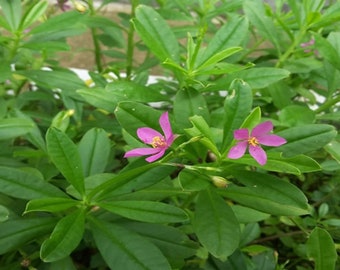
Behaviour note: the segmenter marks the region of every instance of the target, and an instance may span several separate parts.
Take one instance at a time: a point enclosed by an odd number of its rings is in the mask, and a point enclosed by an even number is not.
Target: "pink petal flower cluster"
[[[234,138],[238,141],[236,145],[231,148],[228,154],[228,158],[233,159],[237,159],[242,157],[245,153],[248,147],[250,155],[261,165],[265,165],[267,161],[267,156],[265,151],[261,147],[261,145],[270,146],[279,146],[287,142],[285,139],[277,135],[269,134],[273,129],[273,125],[271,121],[267,121],[255,126],[249,135],[249,129],[239,129],[234,131]]]
[[[165,152],[171,145],[175,139],[177,135],[173,134],[169,119],[168,112],[164,112],[161,116],[159,120],[160,125],[164,135],[153,129],[148,127],[137,128],[137,134],[140,140],[147,144],[151,145],[153,147],[143,148],[137,148],[129,151],[125,153],[124,157],[126,158],[130,157],[145,156],[151,155],[145,159],[147,162],[151,162],[155,161],[163,156]]]

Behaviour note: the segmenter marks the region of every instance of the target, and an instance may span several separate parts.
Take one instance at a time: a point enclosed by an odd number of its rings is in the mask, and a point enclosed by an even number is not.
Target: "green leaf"
[[[206,175],[201,173],[200,172],[187,169],[182,169],[184,170],[181,170],[178,176],[179,182],[181,187],[186,191],[198,191],[206,189],[210,186],[211,179]]]
[[[0,83],[2,83],[9,79],[10,78],[12,73],[11,68],[10,62],[3,59],[0,63]]]
[[[27,199],[27,200],[40,198],[47,197],[65,197],[65,194],[61,190],[45,181],[34,173],[30,171],[27,171],[14,168],[4,167],[0,167],[0,189],[2,193],[12,196],[16,198]]]
[[[278,151],[282,152],[284,157],[291,157],[297,155],[311,152],[317,150],[321,148],[331,141],[337,134],[336,130],[333,126],[325,124],[312,124],[308,125],[302,125],[295,127],[293,127],[277,133],[280,136],[286,139],[287,143],[274,149]]]
[[[0,5],[2,9],[2,13],[11,29],[13,33],[18,29],[20,22],[22,13],[21,0],[10,0],[12,1],[4,0],[0,0]]]
[[[78,150],[76,146],[66,134],[54,128],[50,128],[46,134],[47,147],[48,153],[51,159],[55,165],[60,171],[64,176],[69,183],[75,187],[78,192],[82,195],[84,194],[84,178],[83,173],[82,164]]]
[[[244,187],[234,185],[230,185],[227,189],[219,192],[225,196],[243,205],[257,210],[266,213],[277,215],[290,216],[305,215],[310,213],[306,198],[302,191],[295,186],[277,177],[261,173],[246,171],[234,171],[233,175]]]
[[[171,270],[170,266],[163,254],[149,241],[135,233],[115,224],[102,221],[92,218],[91,221],[91,230],[97,246],[103,258],[111,269],[121,268],[123,264],[125,269],[144,270]]]
[[[9,211],[5,206],[1,205],[0,206],[0,223],[8,220],[9,216]]]
[[[232,205],[231,207],[238,221],[241,223],[247,224],[248,223],[253,223],[261,221],[266,219],[270,217],[270,215],[269,214],[258,211],[251,208],[250,208],[234,204],[236,205]]]
[[[31,120],[19,118],[8,118],[4,119],[0,119],[0,140],[5,140],[14,138],[28,133],[33,130],[34,124]]]
[[[16,71],[15,73],[23,76],[35,82],[38,86],[45,87],[49,89],[60,89],[64,95],[72,97],[79,98],[79,96],[76,92],[76,90],[81,89],[85,87],[85,83],[73,72],[65,69],[66,70],[54,70],[50,71],[46,70],[34,70]]]
[[[278,51],[280,51],[280,44],[278,36],[278,33],[272,18],[270,18],[266,15],[264,7],[263,2],[258,0],[254,1],[255,0],[248,0],[243,2],[243,9],[246,15],[249,20],[256,28],[262,36],[263,37],[268,40],[271,41]]]
[[[191,123],[192,123],[193,127],[188,129],[184,129],[186,130],[184,131],[192,137],[194,137],[205,136],[199,140],[199,141],[215,154],[216,156],[220,156],[220,154],[214,141],[212,133],[209,126],[206,122],[202,116],[198,116],[196,115],[194,116],[189,118]]]
[[[71,257],[66,257],[62,259],[51,263],[49,265],[49,270],[58,270],[62,269],[73,270],[77,270],[76,266],[75,266]]]
[[[317,227],[311,232],[308,240],[306,245],[307,247],[307,251],[308,257],[312,259],[315,263],[315,270],[322,270],[335,269],[335,264],[338,257],[336,252],[335,245],[330,234],[325,230],[321,228]]]
[[[32,24],[38,20],[45,12],[48,6],[48,2],[46,1],[40,1],[35,4],[32,5],[29,10],[27,10],[22,19],[21,22],[20,26],[23,30],[27,28]]]
[[[282,109],[279,115],[279,119],[282,125],[289,126],[295,126],[307,124],[312,124],[315,120],[315,112],[310,109],[306,106],[294,105],[289,105],[291,106],[287,106]]]
[[[86,88],[78,90],[77,89],[77,93],[81,95],[87,102],[99,108],[104,109],[110,112],[114,112],[118,103],[122,101],[150,102],[162,101],[168,98],[164,95],[160,94],[157,90],[132,82],[124,81],[117,81],[106,85],[105,89],[101,88]]]
[[[117,175],[108,180],[102,184],[93,189],[88,195],[88,199],[89,199],[95,196],[99,197],[104,198],[111,192],[116,189],[123,186],[123,185],[128,183],[132,179],[149,170],[155,167],[160,166],[156,163],[147,163],[149,164],[139,166],[130,170],[119,172],[121,173]]]
[[[222,152],[226,149],[233,139],[233,131],[239,128],[250,112],[252,107],[252,102],[253,98],[252,91],[248,84],[243,81],[239,80],[234,80],[230,87],[229,93],[225,99],[224,108],[225,113],[224,126],[223,140],[222,147]]]
[[[136,30],[144,42],[159,60],[163,62],[168,58],[174,60],[176,63],[179,59],[179,47],[178,42],[174,34],[163,18],[152,8],[144,5],[139,5],[136,9],[136,17],[133,21]]]
[[[244,17],[231,17],[231,19],[225,24],[216,32],[211,40],[209,40],[208,46],[198,55],[197,60],[195,67],[197,68],[200,67],[215,55],[231,47],[241,45],[243,41],[246,37],[248,33],[248,20]]]
[[[85,220],[85,213],[83,209],[80,209],[64,217],[58,222],[49,238],[43,242],[40,252],[40,256],[44,262],[51,262],[56,261],[62,259],[71,254],[72,251],[77,247],[81,240],[83,236]]]
[[[110,202],[102,202],[98,203],[98,206],[107,210],[111,212],[127,218],[140,221],[154,223],[168,223],[183,222],[188,220],[187,214],[181,209],[166,203],[147,201],[114,201]]]
[[[48,17],[50,18],[32,29],[29,33],[31,36],[30,42],[43,42],[47,41],[56,40],[67,37],[81,34],[87,30],[87,28],[83,22],[83,20],[87,17],[77,11],[71,11],[67,12],[63,12],[55,16]]]
[[[38,239],[51,231],[55,225],[57,219],[53,218],[48,218],[40,217],[38,218],[25,218],[9,220],[0,224],[0,254],[4,254],[9,251],[15,250],[31,240]]]
[[[232,210],[224,200],[212,190],[208,189],[200,192],[197,200],[193,224],[194,226],[194,230],[203,246],[214,256],[222,260],[224,260],[236,250],[239,244],[240,238],[240,229],[239,224]]]
[[[92,175],[104,172],[106,167],[111,150],[111,144],[107,133],[102,129],[94,128],[86,132],[86,133],[81,140],[78,146],[79,151],[82,162],[83,172],[85,177]]]
[[[115,112],[115,117],[116,115],[118,121],[123,128],[132,136],[138,139],[137,134],[137,129],[141,127],[148,127],[152,128],[161,132],[161,129],[159,123],[159,117],[161,116],[161,112],[149,106],[140,103],[134,102],[121,102],[118,106]]]
[[[340,143],[335,140],[332,140],[331,142],[324,146],[324,149],[340,164]]]
[[[315,46],[318,50],[322,57],[335,67],[336,69],[340,70],[340,57],[336,48],[333,47],[333,46],[328,40],[317,34],[314,35],[315,41]]]
[[[202,94],[196,90],[192,88],[183,89],[178,91],[175,97],[174,104],[174,113],[176,125],[177,128],[181,129],[190,127],[190,117],[197,115],[204,117],[205,121],[209,123],[210,119],[209,113],[206,102]]]
[[[63,211],[80,204],[80,202],[72,199],[66,198],[40,198],[42,199],[37,199],[29,201],[26,206],[24,214],[34,211],[38,211],[55,212]]]
[[[303,173],[319,171],[321,168],[319,164],[316,161],[309,157],[304,155],[298,155],[293,157],[287,158],[282,157],[281,153],[273,153],[275,152],[267,154],[268,159],[266,164],[262,166],[257,163],[252,156],[248,155],[249,154],[245,155],[241,158],[236,160],[232,160],[233,163],[237,163],[246,164],[251,166],[258,167],[265,170],[278,172],[289,173],[297,175],[301,175]]]
[[[240,78],[244,81],[249,84],[252,89],[255,89],[264,88],[283,79],[288,77],[290,74],[290,72],[284,69],[275,68],[267,67],[258,67],[250,69],[244,70],[243,70],[234,74],[231,74],[229,80],[231,80],[235,78]]]
[[[128,223],[124,222],[121,226],[128,229],[136,232],[140,235],[146,238],[159,248],[171,265],[173,269],[182,269],[185,263],[184,259],[188,258],[194,255],[197,251],[198,246],[196,242],[189,240],[188,236],[183,232],[175,227],[158,224],[152,224],[136,222],[130,222]]]
[[[240,47],[230,47],[232,48],[227,48],[223,50],[216,53],[209,58],[205,61],[199,66],[198,65],[197,69],[194,71],[199,73],[200,71],[212,66],[223,60],[228,57],[242,50],[242,48]]]

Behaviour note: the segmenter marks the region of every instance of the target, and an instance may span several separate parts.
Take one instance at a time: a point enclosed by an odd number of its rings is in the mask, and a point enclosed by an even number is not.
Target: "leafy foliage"
[[[338,269],[339,228],[340,146],[339,136],[340,68],[340,1],[274,1],[272,6],[261,0],[200,1],[196,0],[130,0],[130,11],[120,13],[112,19],[102,12],[115,1],[105,0],[98,6],[91,0],[77,1],[40,1],[0,0],[0,146],[0,269],[7,269],[132,269],[246,269],[276,269],[323,270]],[[257,141],[255,136],[243,142],[254,147],[262,144],[268,160],[262,167],[248,153],[237,159],[229,159],[227,155],[241,133],[252,129],[266,120],[274,124],[274,133],[288,142],[278,147],[271,147],[274,143]],[[93,42],[90,52],[95,60],[85,78],[61,60],[60,54],[76,57],[86,52],[85,44],[75,49],[68,44],[71,38],[88,34]],[[139,157],[123,158],[126,151],[142,148],[145,154],[154,151],[152,147],[167,150],[162,157],[151,163]],[[170,124],[159,123],[159,117],[168,111]],[[175,140],[164,141],[162,135],[174,132]],[[149,132],[144,142],[138,132]]]

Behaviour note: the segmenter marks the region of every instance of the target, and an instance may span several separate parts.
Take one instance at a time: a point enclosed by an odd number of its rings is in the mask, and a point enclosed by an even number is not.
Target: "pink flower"
[[[315,41],[316,40],[312,39],[310,41],[303,43],[300,44],[300,47],[305,48],[307,48],[303,51],[306,53],[308,53],[312,51],[312,50],[308,48],[312,47],[315,43]]]
[[[287,142],[286,140],[278,135],[268,134],[273,129],[273,125],[271,121],[267,121],[257,125],[251,132],[249,136],[249,129],[239,129],[234,131],[234,138],[239,141],[236,145],[231,148],[228,154],[228,158],[233,159],[237,159],[243,156],[246,151],[248,145],[249,147],[249,153],[260,165],[264,165],[267,161],[267,157],[266,152],[262,149],[260,145],[271,146],[279,146]]]
[[[145,160],[148,162],[152,162],[162,157],[167,149],[171,146],[176,137],[172,130],[169,120],[168,112],[164,112],[159,119],[159,123],[162,129],[164,136],[157,131],[151,128],[146,127],[138,128],[137,133],[138,136],[141,141],[152,146],[152,148],[137,148],[132,150],[125,153],[124,157],[131,157],[144,156],[151,155]]]

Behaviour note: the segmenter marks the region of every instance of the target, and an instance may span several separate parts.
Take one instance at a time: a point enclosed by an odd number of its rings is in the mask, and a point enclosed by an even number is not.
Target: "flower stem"
[[[126,59],[126,77],[128,81],[131,77],[133,68],[134,45],[134,36],[135,30],[132,22],[130,22],[127,41],[128,42],[127,46]],[[131,0],[131,18],[132,20],[135,16],[135,10],[139,3],[139,0]]]

